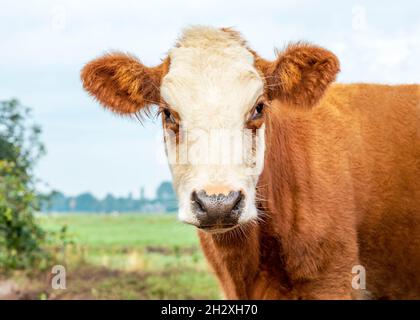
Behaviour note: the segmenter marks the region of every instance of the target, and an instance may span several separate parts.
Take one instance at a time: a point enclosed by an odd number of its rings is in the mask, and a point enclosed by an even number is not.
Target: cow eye
[[[176,123],[175,119],[171,112],[167,109],[164,109],[163,112],[165,122],[169,123],[174,124]]]
[[[250,120],[254,120],[258,119],[262,117],[263,111],[265,107],[265,104],[263,102],[259,102],[254,108],[254,110],[250,118]]]

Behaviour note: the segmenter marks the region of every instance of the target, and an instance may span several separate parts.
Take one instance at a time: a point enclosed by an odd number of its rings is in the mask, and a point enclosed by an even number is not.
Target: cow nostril
[[[196,191],[193,191],[191,198],[193,204],[197,207],[203,212],[206,212],[205,206],[200,200],[199,196],[198,196]]]
[[[235,205],[233,206],[232,213],[233,211],[237,212],[237,211],[241,210],[242,205],[243,201],[242,201],[244,197],[241,191],[239,191],[239,196],[238,194],[237,199]]]

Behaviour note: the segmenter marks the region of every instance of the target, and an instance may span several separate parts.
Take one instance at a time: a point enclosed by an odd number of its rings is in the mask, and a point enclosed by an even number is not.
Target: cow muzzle
[[[227,194],[208,194],[204,189],[199,191],[194,191],[191,196],[191,201],[192,211],[195,216],[198,223],[196,226],[204,231],[213,232],[224,232],[234,228],[238,225],[239,218],[245,205],[245,195],[240,191],[231,191]]]

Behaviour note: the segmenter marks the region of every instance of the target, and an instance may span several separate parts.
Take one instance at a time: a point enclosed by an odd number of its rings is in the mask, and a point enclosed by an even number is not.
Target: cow
[[[198,235],[202,249],[219,282],[226,299],[420,299],[420,85],[341,84],[333,83],[340,68],[338,58],[326,49],[303,42],[290,44],[271,61],[260,57],[235,29],[192,26],[185,29],[175,45],[158,66],[148,68],[132,55],[116,52],[106,54],[86,64],[80,73],[84,88],[105,107],[118,114],[132,116],[148,113],[155,104],[162,118],[164,141],[175,188],[179,201],[179,219],[198,228]]]

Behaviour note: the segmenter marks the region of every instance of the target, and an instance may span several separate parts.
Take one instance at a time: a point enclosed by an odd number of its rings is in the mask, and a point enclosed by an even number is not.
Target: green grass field
[[[62,214],[38,217],[44,229],[56,231],[65,225],[72,243],[65,248],[55,248],[58,262],[66,266],[67,274],[67,290],[52,290],[46,281],[22,281],[22,285],[32,292],[30,298],[65,299],[197,299],[220,299],[219,289],[215,278],[210,271],[199,248],[196,230],[179,222],[174,214],[122,214],[117,216],[101,214]]]

